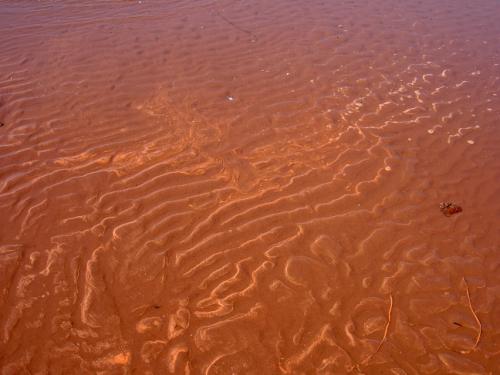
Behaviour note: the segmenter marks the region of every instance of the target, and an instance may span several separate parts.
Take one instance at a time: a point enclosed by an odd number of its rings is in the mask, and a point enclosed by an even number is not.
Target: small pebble
[[[476,143],[472,140],[467,140],[467,143],[472,145],[472,144]]]
[[[441,202],[439,206],[441,211],[445,216],[449,217],[452,215],[462,212],[462,208],[459,206],[451,202]]]
[[[430,129],[426,131],[430,134],[433,134],[434,133],[434,129]]]
[[[393,169],[389,166],[386,166],[385,169],[386,171],[390,171]]]
[[[226,96],[226,99],[229,101],[233,101],[236,99],[232,96]]]

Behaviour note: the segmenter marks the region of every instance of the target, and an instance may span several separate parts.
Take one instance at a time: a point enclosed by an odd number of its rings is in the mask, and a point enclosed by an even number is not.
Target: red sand
[[[0,123],[0,275],[0,374],[14,374],[497,374],[500,367],[500,130],[500,26],[498,1],[202,1],[0,1]],[[440,202],[454,202],[463,211],[447,218],[440,210]]]

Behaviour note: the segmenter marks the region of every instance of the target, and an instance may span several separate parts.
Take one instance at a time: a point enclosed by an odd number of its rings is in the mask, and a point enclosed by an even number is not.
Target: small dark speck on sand
[[[2,127],[6,125],[2,122],[0,122],[0,127]]]
[[[156,309],[158,309],[162,306],[158,305],[154,305],[152,306]]]
[[[462,212],[462,208],[459,206],[451,202],[443,202],[441,203],[440,204],[440,209],[443,214],[448,217],[450,217],[452,215]]]

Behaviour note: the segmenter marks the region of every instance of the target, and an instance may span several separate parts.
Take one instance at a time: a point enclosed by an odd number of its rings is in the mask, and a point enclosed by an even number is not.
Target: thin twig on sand
[[[467,281],[466,280],[464,276],[463,278],[466,288],[467,296],[469,307],[478,325],[478,332],[475,343],[471,350],[469,351],[472,351],[476,349],[478,345],[481,338],[482,330],[482,325],[475,311],[474,310],[471,302],[470,293]]]
[[[385,328],[384,334],[382,339],[379,344],[375,352],[374,352],[362,363],[365,364],[372,359],[371,358],[377,354],[382,347],[384,343],[387,339],[387,336],[391,321],[393,305],[393,301],[392,292],[390,295],[390,304],[388,312],[387,322]]]
[[[252,36],[251,37],[253,41],[257,40],[257,36],[251,31],[248,30],[241,27],[237,24],[229,19],[224,15],[222,13],[219,9],[217,0],[214,3],[215,14],[228,24],[235,28],[236,29],[250,36]]]

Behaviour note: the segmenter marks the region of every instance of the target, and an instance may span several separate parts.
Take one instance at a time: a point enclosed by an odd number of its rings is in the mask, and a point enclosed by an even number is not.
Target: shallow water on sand
[[[0,242],[0,374],[496,374],[500,366],[500,146],[500,30],[498,1],[433,1],[144,1],[0,1]],[[447,217],[440,211],[440,202],[456,203],[463,211]]]

